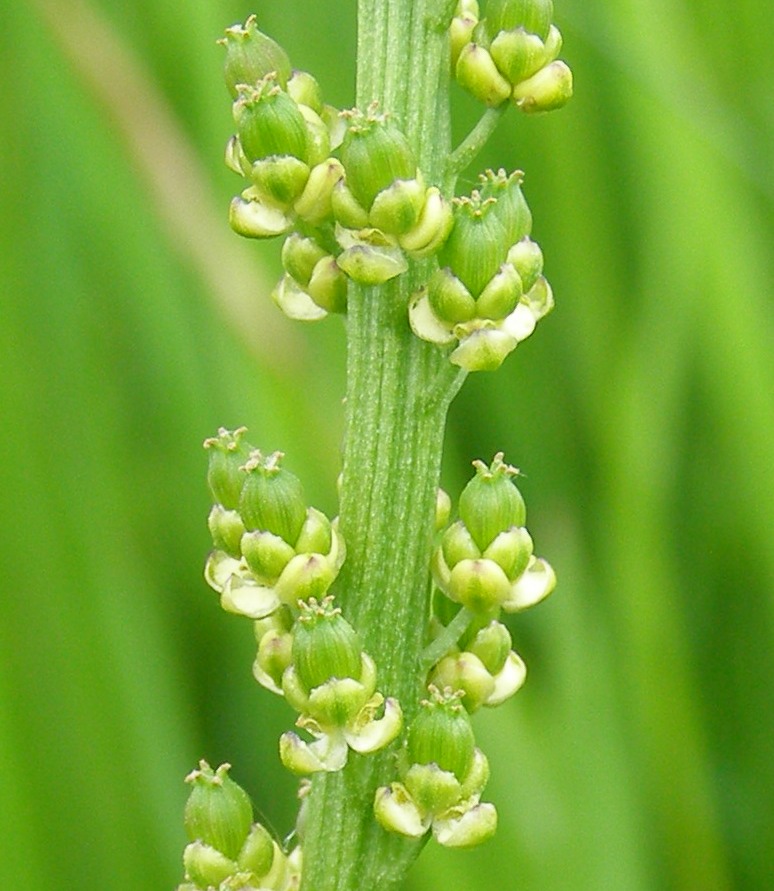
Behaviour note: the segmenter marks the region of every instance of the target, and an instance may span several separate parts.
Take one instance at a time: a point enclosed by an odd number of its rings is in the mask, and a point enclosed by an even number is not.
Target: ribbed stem
[[[440,350],[417,339],[408,327],[407,308],[410,295],[428,278],[429,261],[411,263],[408,273],[380,287],[351,286],[347,321],[348,347],[347,419],[340,517],[348,555],[335,589],[338,604],[362,635],[366,649],[378,665],[378,689],[399,699],[409,721],[423,693],[417,669],[424,646],[430,589],[429,568],[446,411],[461,379]],[[447,27],[454,4],[447,0],[360,0],[358,15],[358,66],[357,105],[364,110],[375,99],[382,110],[393,114],[413,145],[426,181],[440,184],[449,148]],[[398,887],[423,844],[383,831],[375,821],[372,808],[376,788],[395,778],[394,747],[371,757],[351,754],[346,769],[336,774],[316,775],[309,798],[304,830],[303,891],[387,891]]]

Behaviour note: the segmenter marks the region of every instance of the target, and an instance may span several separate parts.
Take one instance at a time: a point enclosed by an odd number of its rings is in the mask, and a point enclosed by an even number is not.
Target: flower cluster
[[[348,278],[363,284],[379,284],[406,271],[408,257],[421,258],[433,254],[445,240],[451,225],[451,207],[436,186],[426,186],[408,141],[395,122],[372,105],[365,113],[355,110],[340,113],[322,101],[319,85],[309,73],[292,70],[286,54],[274,41],[258,30],[254,15],[242,27],[234,26],[226,31],[226,82],[232,95],[236,134],[227,142],[226,165],[251,183],[230,205],[230,223],[236,232],[247,237],[269,238],[290,233],[281,252],[285,273],[274,291],[274,300],[291,319],[312,320],[346,310]]]
[[[294,731],[283,734],[280,741],[280,753],[283,764],[294,773],[303,775],[321,771],[338,771],[345,765],[349,748],[361,754],[368,754],[383,748],[395,739],[402,727],[402,712],[398,701],[376,691],[376,667],[372,659],[364,652],[356,631],[333,605],[333,597],[319,603],[313,599],[300,605],[301,613],[293,629],[290,664],[282,675],[282,690],[289,704],[301,714],[296,724],[316,739],[311,743],[304,742]]]
[[[537,322],[553,309],[553,293],[542,273],[543,258],[539,247],[530,237],[532,218],[521,189],[523,174],[519,170],[509,175],[502,169],[496,173],[490,170],[480,176],[481,188],[468,197],[455,199],[453,226],[446,242],[438,256],[440,267],[414,296],[409,309],[410,324],[415,334],[423,339],[441,345],[458,344],[449,357],[451,361],[469,371],[496,369],[513,349],[533,332]]]
[[[292,319],[310,321],[346,311],[349,281],[376,286],[407,272],[411,261],[437,257],[438,268],[431,264],[426,284],[413,296],[409,312],[411,328],[420,338],[450,350],[450,360],[467,371],[493,370],[553,307],[553,294],[542,273],[542,251],[529,237],[532,219],[521,192],[522,172],[483,173],[481,186],[470,195],[453,199],[425,180],[410,143],[396,120],[373,103],[367,109],[338,112],[322,100],[319,84],[310,74],[293,70],[285,51],[257,28],[254,16],[226,31],[226,81],[232,96],[236,134],[228,141],[227,165],[251,183],[231,204],[230,223],[237,233],[258,239],[286,235],[282,251],[283,275],[273,292],[275,302]],[[561,45],[549,0],[489,0],[486,17],[480,20],[476,0],[461,0],[450,28],[452,55],[459,82],[489,105],[500,105],[509,97],[526,112],[558,106],[557,82],[568,99],[569,68],[554,59]]]
[[[192,787],[185,809],[184,824],[190,842],[184,851],[185,882],[178,886],[177,891],[273,891],[296,891],[300,886],[301,850],[299,846],[288,856],[263,825],[253,822],[252,805],[245,791],[228,776],[230,765],[224,764],[214,770],[203,760],[198,770],[191,772],[186,780]]]
[[[493,804],[481,803],[480,798],[489,776],[488,760],[475,745],[474,734],[468,714],[459,701],[462,694],[449,688],[441,690],[431,685],[429,699],[422,701],[419,712],[409,729],[404,747],[399,757],[399,780],[377,790],[374,805],[375,817],[385,829],[410,837],[421,838],[430,828],[438,842],[447,847],[469,847],[479,844],[494,834],[497,824],[497,814]]]
[[[245,428],[240,428],[232,432],[221,428],[217,436],[204,441],[211,457],[208,479],[215,502],[209,517],[209,524],[215,547],[207,561],[204,578],[219,595],[223,609],[258,620],[274,614],[283,605],[294,607],[299,599],[324,595],[337,575],[345,556],[345,546],[336,524],[315,508],[307,507],[300,479],[282,467],[282,453],[278,452],[265,456],[244,441]]]
[[[487,0],[485,18],[480,20],[477,0],[460,0],[451,28],[452,52],[455,76],[459,84],[487,106],[496,107],[510,99],[522,112],[531,113],[553,110],[562,106],[572,97],[572,73],[565,63],[557,59],[562,47],[560,31],[552,24],[553,0]]]
[[[534,556],[532,539],[525,526],[526,508],[522,496],[513,481],[519,470],[503,462],[503,453],[498,453],[489,467],[481,461],[474,462],[476,474],[463,491],[459,500],[459,519],[449,526],[442,536],[433,559],[433,576],[438,587],[451,600],[478,614],[487,614],[502,608],[507,612],[521,611],[537,603],[548,595],[556,585],[554,572],[545,560]]]
[[[501,704],[519,690],[526,678],[526,667],[520,656],[513,650],[510,632],[503,623],[484,615],[477,617],[450,652],[432,668],[429,677],[431,684],[441,688],[447,687],[464,693],[462,703],[470,714],[483,706],[493,707]],[[444,630],[437,616],[431,633],[437,637]]]

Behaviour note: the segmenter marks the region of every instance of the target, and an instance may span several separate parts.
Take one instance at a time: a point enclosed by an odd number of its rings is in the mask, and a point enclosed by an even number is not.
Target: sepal
[[[255,238],[272,238],[287,232],[292,228],[293,221],[283,210],[265,203],[252,187],[242,192],[242,196],[235,196],[232,200],[229,207],[229,224],[236,233],[244,237]]]
[[[374,811],[376,819],[384,829],[412,838],[419,838],[425,834],[430,827],[432,820],[432,815],[422,813],[403,784],[394,781],[390,786],[380,787],[376,792],[374,804]]]
[[[310,743],[304,742],[295,732],[289,731],[280,736],[280,758],[286,768],[300,777],[321,771],[336,772],[343,768],[347,759],[347,745],[342,736],[333,734],[323,734]]]
[[[502,604],[503,609],[508,612],[518,612],[531,607],[547,597],[554,589],[556,585],[556,574],[548,562],[541,558],[536,558],[532,556],[525,572],[512,584],[510,594]]]
[[[218,885],[238,870],[237,864],[215,848],[200,841],[194,841],[184,848],[183,859],[186,878],[191,880],[197,888],[207,889]]]
[[[455,809],[443,818],[435,820],[433,824],[433,835],[438,843],[446,847],[463,848],[476,846],[493,837],[497,828],[497,812],[495,806],[490,803],[480,803],[469,809]]]
[[[530,78],[518,84],[514,88],[512,98],[517,107],[525,113],[536,113],[554,110],[564,106],[573,95],[573,77],[570,68],[562,61],[556,60],[539,71]]]
[[[455,77],[461,87],[469,92],[478,100],[488,107],[498,107],[510,97],[512,89],[511,85],[499,71],[489,51],[482,45],[472,42],[466,44],[460,51],[455,68]]]

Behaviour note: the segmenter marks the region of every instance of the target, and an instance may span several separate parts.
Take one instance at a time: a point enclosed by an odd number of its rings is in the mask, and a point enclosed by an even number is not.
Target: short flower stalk
[[[226,163],[244,182],[231,204],[228,221],[239,236],[280,240],[283,274],[271,297],[288,318],[311,322],[338,315],[347,331],[346,433],[336,518],[309,506],[291,457],[253,447],[244,428],[219,431],[205,442],[212,507],[208,520],[213,546],[203,573],[223,609],[251,622],[257,646],[252,675],[263,688],[287,701],[298,717],[278,741],[279,760],[299,779],[301,805],[292,843],[284,844],[253,818],[250,801],[223,765],[213,771],[205,761],[191,774],[181,891],[348,891],[396,889],[429,838],[448,848],[483,844],[497,829],[496,803],[483,800],[491,765],[475,741],[475,712],[503,704],[522,687],[527,671],[503,617],[540,603],[557,584],[552,567],[535,552],[516,471],[499,452],[489,464],[478,461],[456,504],[439,486],[445,420],[449,405],[469,373],[497,370],[555,305],[519,171],[486,170],[469,194],[456,194],[456,179],[510,109],[530,114],[561,107],[573,90],[550,0],[490,0],[483,9],[473,0],[396,0],[389,16],[372,0],[359,0],[356,107],[339,111],[324,102],[322,86],[310,73],[294,70],[287,53],[251,18],[225,31],[225,74],[236,129],[226,148]],[[482,120],[456,150],[450,143],[450,85],[453,79],[482,103]]]

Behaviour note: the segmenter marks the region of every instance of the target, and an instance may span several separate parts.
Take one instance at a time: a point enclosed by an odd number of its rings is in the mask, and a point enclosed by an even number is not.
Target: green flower
[[[364,653],[357,633],[333,605],[333,598],[329,597],[318,603],[314,598],[300,605],[301,613],[293,629],[292,662],[283,674],[282,687],[287,700],[301,715],[296,724],[315,738],[309,744],[293,732],[284,733],[280,741],[280,757],[287,768],[299,775],[322,771],[337,771],[346,764],[348,749],[364,754],[379,750],[394,740],[402,727],[402,713],[397,700],[383,697],[376,689],[376,668],[369,656]]]
[[[430,686],[431,698],[422,702],[420,710],[410,728],[399,766],[400,779],[377,790],[374,803],[375,817],[386,830],[417,838],[431,829],[436,840],[448,847],[468,847],[481,843],[495,833],[498,816],[493,805],[480,802],[480,797],[488,779],[489,772],[487,760],[481,751],[475,747],[473,732],[468,715],[459,701],[462,694]]]

